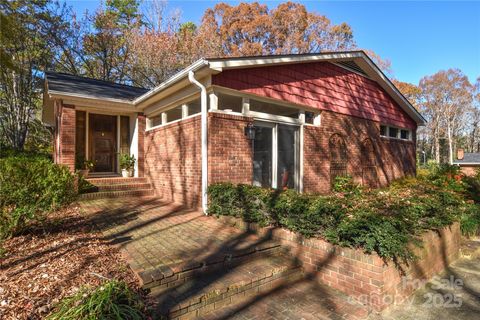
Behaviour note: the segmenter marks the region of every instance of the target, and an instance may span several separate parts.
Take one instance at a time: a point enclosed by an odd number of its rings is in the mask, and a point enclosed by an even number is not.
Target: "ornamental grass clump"
[[[96,319],[115,320],[129,320],[144,319],[145,317],[143,312],[144,306],[139,296],[128,287],[125,282],[113,280],[109,280],[102,285],[94,289],[90,288],[84,288],[75,295],[62,299],[47,318],[49,320],[92,320]]]

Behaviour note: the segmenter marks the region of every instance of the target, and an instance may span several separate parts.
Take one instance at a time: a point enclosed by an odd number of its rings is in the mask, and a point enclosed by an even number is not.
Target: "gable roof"
[[[48,91],[52,94],[58,93],[71,94],[80,94],[101,99],[103,98],[112,99],[127,100],[131,101],[149,91],[148,89],[137,87],[119,84],[111,82],[98,80],[90,78],[78,76],[63,73],[47,72],[45,74],[45,78],[48,84]]]
[[[211,73],[219,73],[224,70],[235,69],[241,69],[266,66],[286,64],[307,63],[317,61],[325,61],[337,64],[352,71],[368,77],[378,83],[409,116],[419,125],[425,125],[427,121],[412,105],[367,55],[364,51],[347,51],[345,52],[327,52],[308,54],[300,54],[257,56],[229,57],[221,58],[203,58],[178,73],[165,81],[150,91],[134,100],[135,105],[142,104],[153,97],[156,93],[161,92],[187,78],[190,71],[196,72],[206,68],[210,69]]]
[[[453,162],[454,164],[463,165],[480,165],[480,153],[464,153],[464,157],[462,160],[458,160],[458,159]]]
[[[205,76],[220,73],[224,70],[233,69],[241,69],[285,64],[306,63],[318,61],[330,62],[367,77],[377,82],[408,115],[419,125],[426,125],[426,120],[409,102],[366,54],[362,51],[348,51],[344,52],[326,52],[311,54],[300,54],[215,58],[204,58],[200,59],[188,67],[182,70],[151,90],[80,77],[65,74],[46,72],[48,94],[65,94],[74,97],[96,99],[107,99],[135,107],[139,111],[158,101],[176,88],[190,84],[188,78],[189,72],[196,72],[196,75]]]

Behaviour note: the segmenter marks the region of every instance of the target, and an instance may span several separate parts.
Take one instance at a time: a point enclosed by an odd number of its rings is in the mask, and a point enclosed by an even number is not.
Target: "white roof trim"
[[[158,92],[170,86],[180,80],[184,78],[188,77],[188,73],[191,71],[196,71],[203,67],[208,66],[208,62],[204,59],[200,59],[185,69],[182,70],[159,85],[153,89],[147,92],[134,100],[133,102],[135,105],[144,101]]]
[[[314,61],[337,60],[344,60],[358,58],[362,57],[362,53],[358,51],[354,51],[354,52],[314,54],[302,55],[288,55],[267,57],[254,57],[215,59],[208,59],[211,68],[219,70],[237,68],[252,67],[258,65],[271,65],[287,63],[310,62]]]
[[[97,100],[110,102],[112,103],[125,104],[129,105],[133,107],[134,105],[132,101],[128,100],[109,98],[105,98],[88,95],[76,94],[69,93],[57,91],[49,90],[48,92],[50,97],[55,98],[76,98],[80,99]]]

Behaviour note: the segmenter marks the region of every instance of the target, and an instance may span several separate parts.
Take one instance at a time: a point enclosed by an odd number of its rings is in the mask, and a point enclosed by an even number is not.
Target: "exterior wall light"
[[[255,138],[255,129],[253,123],[249,123],[244,129],[244,133],[247,138],[248,139],[253,141]]]

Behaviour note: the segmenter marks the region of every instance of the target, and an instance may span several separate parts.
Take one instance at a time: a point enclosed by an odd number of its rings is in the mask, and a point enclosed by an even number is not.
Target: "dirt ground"
[[[78,206],[71,207],[54,213],[49,217],[48,224],[34,228],[32,232],[7,240],[3,245],[6,252],[0,259],[0,319],[40,319],[47,315],[55,304],[63,297],[75,293],[83,286],[97,286],[108,277],[126,281],[131,287],[138,290],[135,277],[128,267],[117,249],[113,246],[96,231],[88,216],[83,215]]]

